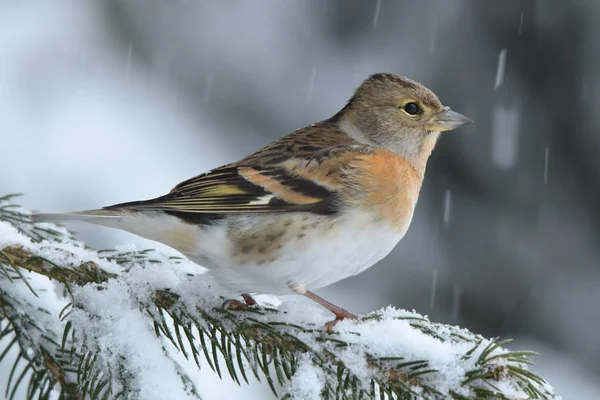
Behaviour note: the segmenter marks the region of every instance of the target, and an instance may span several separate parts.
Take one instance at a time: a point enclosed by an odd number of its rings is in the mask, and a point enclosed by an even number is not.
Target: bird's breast
[[[412,166],[403,158],[391,152],[382,150],[371,154],[364,154],[348,172],[348,189],[341,200],[352,206],[367,211],[373,211],[382,222],[389,224],[393,230],[405,231],[410,223],[418,197],[422,179]]]

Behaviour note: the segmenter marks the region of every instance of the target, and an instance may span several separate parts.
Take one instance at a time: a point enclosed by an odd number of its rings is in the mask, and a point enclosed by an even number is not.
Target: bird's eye
[[[409,102],[404,105],[404,107],[403,107],[406,112],[411,115],[416,115],[419,111],[419,105],[413,102]]]

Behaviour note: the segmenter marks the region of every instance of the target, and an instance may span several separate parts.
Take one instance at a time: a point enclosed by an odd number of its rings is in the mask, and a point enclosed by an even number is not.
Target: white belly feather
[[[272,217],[274,222],[277,214],[239,217],[231,216],[213,226],[201,227],[188,224],[175,217],[160,212],[142,213],[118,219],[93,219],[89,222],[116,227],[168,245],[180,251],[193,261],[210,269],[218,283],[233,293],[285,294],[294,291],[313,290],[321,288],[364,271],[386,256],[406,233],[410,220],[401,229],[393,228],[388,224],[377,219],[374,213],[362,211],[349,211],[338,217],[332,228],[307,231],[303,240],[295,240],[296,235],[292,234],[292,240],[283,241],[274,260],[258,262],[234,256],[236,244],[231,240],[230,229],[233,220],[236,224],[244,223],[242,229],[254,229],[268,225]],[[313,215],[314,220],[322,217]]]
[[[338,221],[334,229],[326,232],[311,231],[303,241],[291,241],[283,245],[279,256],[273,262],[263,263],[245,263],[241,265],[231,258],[231,245],[225,234],[227,228],[223,225],[217,225],[206,230],[202,236],[211,237],[207,242],[199,240],[196,255],[189,254],[190,259],[212,269],[217,281],[225,287],[237,292],[281,294],[289,293],[293,290],[302,291],[306,289],[313,290],[321,288],[364,271],[386,256],[402,238],[406,232],[408,225],[400,230],[394,229],[385,223],[377,222],[371,213],[357,212],[343,215]]]

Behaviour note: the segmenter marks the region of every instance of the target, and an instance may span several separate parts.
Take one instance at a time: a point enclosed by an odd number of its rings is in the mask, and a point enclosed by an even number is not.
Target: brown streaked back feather
[[[333,124],[324,122],[304,128],[278,140],[238,162],[226,165],[187,180],[174,187],[170,193],[155,199],[119,204],[107,207],[106,209],[154,210],[168,212],[186,219],[193,219],[201,223],[220,218],[223,214],[236,213],[299,211],[321,214],[332,214],[338,211],[339,186],[334,179],[335,172],[340,168],[332,157],[341,162],[345,153],[357,151],[353,141]],[[306,169],[314,170],[316,181],[301,172]]]

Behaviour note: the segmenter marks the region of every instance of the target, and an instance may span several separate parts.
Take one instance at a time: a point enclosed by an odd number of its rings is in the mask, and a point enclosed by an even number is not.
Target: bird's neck
[[[336,122],[339,128],[347,135],[353,139],[363,144],[371,146],[377,146],[377,144],[357,126],[348,118],[343,118]]]
[[[439,132],[430,132],[420,143],[409,146],[403,141],[398,141],[398,143],[387,143],[383,145],[375,141],[348,118],[340,118],[337,122],[339,129],[351,138],[356,141],[369,146],[383,147],[397,154],[407,160],[421,178],[424,177],[427,161],[436,143],[439,136]]]
[[[406,158],[413,166],[419,175],[423,177],[425,173],[427,162],[436,144],[439,137],[439,132],[429,132],[423,141],[419,152],[410,159]]]

